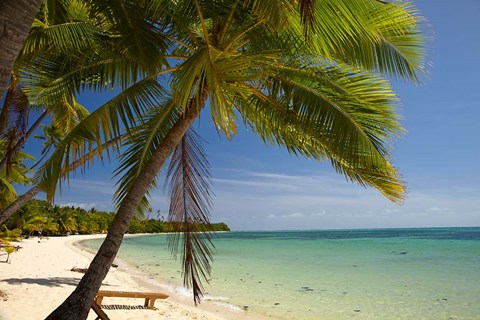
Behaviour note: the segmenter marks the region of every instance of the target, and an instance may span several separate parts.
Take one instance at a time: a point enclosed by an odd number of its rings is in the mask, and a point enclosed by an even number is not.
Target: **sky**
[[[396,80],[392,83],[401,100],[399,111],[403,119],[402,124],[408,130],[396,143],[393,161],[408,186],[404,205],[392,204],[376,190],[349,183],[326,162],[322,163],[290,155],[284,150],[266,145],[256,136],[244,128],[230,141],[216,132],[207,113],[202,114],[201,121],[194,124],[197,130],[206,141],[205,148],[212,170],[214,202],[211,212],[213,222],[225,221],[232,230],[342,229],[349,228],[480,226],[480,145],[478,132],[480,116],[480,62],[480,0],[413,1],[428,22],[424,32],[429,37],[427,54],[429,63],[430,79],[425,79],[420,86]],[[83,175],[79,173],[71,178],[69,187],[64,186],[55,203],[109,211],[113,210],[112,198],[115,181],[112,177],[113,165],[96,164]],[[150,202],[154,213],[158,210],[164,217],[168,212],[168,199],[161,185],[153,194]],[[80,102],[86,105],[98,104],[109,97],[105,96],[83,96]]]

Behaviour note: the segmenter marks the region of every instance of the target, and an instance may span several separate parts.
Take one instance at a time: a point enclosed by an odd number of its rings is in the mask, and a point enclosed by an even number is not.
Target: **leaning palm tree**
[[[32,22],[38,11],[43,0],[5,0],[0,3],[0,19],[2,27],[2,33],[0,37],[0,40],[2,44],[2,49],[0,52],[0,99],[3,95],[4,90],[6,87],[14,62],[21,50],[24,42],[30,30]]]
[[[132,10],[144,9],[144,20],[153,22],[166,41],[165,55],[170,55],[169,65],[141,78],[110,102],[99,108],[73,129],[41,171],[39,177],[51,198],[66,167],[72,159],[83,155],[77,144],[86,141],[92,145],[98,144],[101,137],[109,139],[122,130],[136,129],[129,139],[117,173],[121,177],[116,195],[117,213],[107,237],[78,286],[65,302],[50,315],[48,319],[85,319],[91,303],[117,253],[132,216],[146,208],[145,196],[155,185],[156,176],[172,152],[181,145],[185,134],[203,109],[208,106],[217,129],[229,138],[235,135],[239,122],[250,127],[267,143],[286,148],[289,152],[316,159],[328,159],[339,173],[362,185],[375,187],[392,201],[401,202],[404,191],[403,183],[389,160],[391,149],[390,141],[402,131],[394,107],[397,99],[388,82],[377,74],[394,75],[417,82],[423,61],[422,44],[418,29],[419,18],[409,3],[366,0],[319,0],[311,2],[308,28],[302,27],[302,16],[294,0],[270,1],[178,1],[159,0],[136,3]],[[195,301],[199,301],[203,290],[200,281],[204,280],[209,268],[210,248],[203,237],[187,235],[183,239],[184,274],[192,287]],[[174,207],[173,216],[183,217],[184,222],[206,221],[205,212],[193,205],[204,195],[192,192],[191,199]],[[97,7],[111,7],[114,15],[115,1],[102,1]]]
[[[10,70],[11,78],[0,114],[0,136],[7,140],[3,145],[5,152],[0,159],[0,169],[8,165],[11,159],[23,146],[38,126],[42,124],[49,115],[53,116],[52,120],[57,126],[61,125],[65,131],[74,124],[76,118],[80,118],[88,111],[75,100],[75,91],[45,91],[31,84],[28,80],[32,78],[53,82],[66,72],[65,66],[69,64],[81,65],[85,60],[87,50],[97,51],[104,44],[104,25],[96,21],[89,16],[88,8],[79,1],[45,0],[31,26],[30,31],[24,42],[23,47]],[[37,119],[30,125],[32,115],[38,115]]]
[[[23,146],[33,131],[52,115],[52,122],[48,127],[53,129],[51,133],[61,137],[82,119],[88,111],[76,101],[75,96],[86,89],[98,91],[108,90],[116,86],[122,89],[136,79],[137,75],[144,75],[153,70],[157,70],[159,64],[163,65],[162,51],[158,49],[162,42],[155,28],[147,21],[138,22],[138,17],[129,13],[138,11],[121,12],[115,11],[116,19],[112,20],[107,19],[103,8],[96,8],[94,2],[79,0],[46,0],[35,20],[22,49],[11,71],[12,77],[0,115],[0,137],[6,137],[1,147],[4,151],[0,156],[0,168],[8,167],[15,155]],[[0,214],[0,223],[2,223],[25,203],[43,190],[41,184],[36,184]],[[71,169],[83,163],[93,160],[95,154],[102,156],[103,144],[99,144],[80,159],[71,163]],[[41,115],[28,129],[26,126],[29,116],[36,113]],[[113,146],[119,142],[119,135],[104,144]],[[134,30],[127,24],[122,22],[126,20],[131,21],[141,30]],[[49,140],[50,148],[54,146],[54,140]],[[49,155],[46,149],[45,158]]]

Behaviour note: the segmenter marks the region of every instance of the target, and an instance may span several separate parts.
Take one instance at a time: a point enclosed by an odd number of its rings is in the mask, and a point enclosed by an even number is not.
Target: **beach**
[[[0,307],[0,319],[4,320],[27,319],[43,319],[71,293],[82,276],[81,273],[71,271],[72,267],[87,268],[93,257],[92,253],[73,246],[74,242],[87,239],[99,238],[98,234],[90,236],[77,235],[68,237],[34,238],[26,239],[14,243],[22,248],[12,254],[10,263],[2,263],[7,259],[5,255],[0,256]],[[242,318],[246,315],[239,314],[227,316],[225,310],[216,309],[215,305],[206,305],[202,302],[201,307],[195,307],[190,299],[170,297],[168,299],[156,301],[155,306],[158,310],[140,309],[128,309],[104,310],[111,319],[125,320],[130,319],[195,319],[224,320],[230,318]],[[157,290],[152,284],[148,284],[133,276],[118,262],[119,268],[112,268],[103,283],[101,290],[137,291],[162,292]],[[143,299],[112,298],[105,298],[102,304],[107,305],[134,306],[143,305]],[[95,319],[96,315],[91,310],[88,319]]]
[[[182,285],[180,262],[172,257],[167,247],[165,234],[126,236],[115,263],[119,267],[111,269],[102,286],[101,290],[158,292],[170,295],[168,299],[155,301],[156,310],[137,309],[127,310],[131,306],[143,305],[143,299],[105,298],[103,304],[110,319],[176,319],[249,320],[266,319],[289,320],[346,320],[354,318],[358,320],[408,320],[412,319],[433,320],[442,319],[479,320],[480,275],[479,270],[480,228],[427,228],[423,229],[384,229],[232,232],[215,234],[215,253],[211,277],[205,287],[206,295],[198,307],[194,306],[191,295]],[[0,262],[0,319],[43,319],[73,291],[82,274],[70,270],[74,268],[87,268],[102,239],[97,236],[70,236],[45,239],[31,238],[15,244],[23,247],[11,255],[11,263]],[[0,253],[0,261],[5,261],[6,256]],[[88,319],[96,319],[92,311]],[[111,310],[114,305],[124,309]]]

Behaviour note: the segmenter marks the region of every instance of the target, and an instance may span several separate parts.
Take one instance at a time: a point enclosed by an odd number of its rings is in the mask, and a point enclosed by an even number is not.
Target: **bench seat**
[[[136,298],[141,298],[145,299],[144,307],[148,307],[148,309],[154,309],[154,306],[156,299],[165,299],[169,297],[168,295],[162,293],[140,292],[116,291],[106,291],[100,290],[97,294],[95,300],[98,305],[101,305],[104,297],[113,297]]]

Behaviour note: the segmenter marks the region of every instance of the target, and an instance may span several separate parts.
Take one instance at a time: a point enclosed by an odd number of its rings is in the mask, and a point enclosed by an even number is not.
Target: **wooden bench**
[[[110,319],[106,313],[102,310],[99,304],[98,305],[96,301],[94,301],[91,306],[91,307],[96,314],[97,314],[97,318],[94,320],[110,320]]]
[[[148,307],[148,309],[154,309],[154,306],[156,299],[165,299],[169,297],[168,295],[161,293],[136,292],[117,291],[98,291],[96,296],[95,301],[100,306],[104,297],[113,297],[136,298],[141,298],[145,299],[144,307]]]

